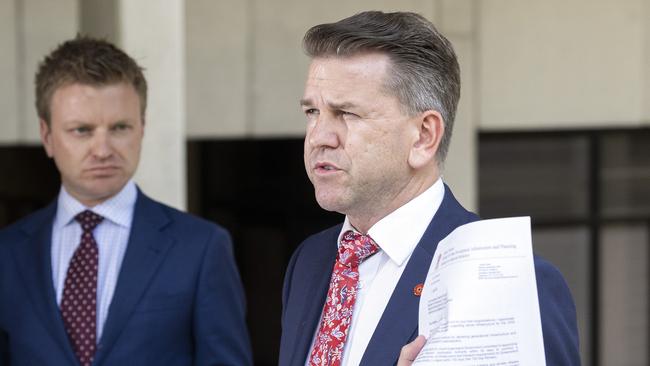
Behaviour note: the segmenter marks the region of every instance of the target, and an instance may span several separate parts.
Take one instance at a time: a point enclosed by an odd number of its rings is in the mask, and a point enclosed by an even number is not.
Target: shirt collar
[[[137,195],[137,189],[135,183],[130,179],[125,186],[115,195],[107,200],[91,208],[85,206],[69,194],[66,189],[62,185],[59,194],[57,204],[57,211],[54,226],[60,228],[71,223],[75,216],[81,212],[88,209],[92,211],[117,225],[130,228]]]
[[[434,184],[422,193],[380,220],[369,229],[368,234],[396,265],[400,266],[409,258],[441,204],[444,196],[445,187],[440,177]],[[338,238],[339,243],[342,236],[348,230],[358,231],[350,223],[347,215]]]

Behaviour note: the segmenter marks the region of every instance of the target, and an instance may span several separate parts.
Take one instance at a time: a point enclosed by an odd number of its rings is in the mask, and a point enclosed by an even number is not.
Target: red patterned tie
[[[361,262],[376,252],[379,248],[370,237],[348,230],[342,237],[332,275],[320,327],[310,354],[309,366],[340,366],[356,299],[359,276],[358,268]]]
[[[90,211],[86,210],[75,217],[82,227],[81,241],[69,264],[64,285],[62,301],[60,307],[65,326],[74,351],[82,366],[90,366],[96,350],[96,303],[98,260],[98,247],[92,233],[94,229],[104,218]]]

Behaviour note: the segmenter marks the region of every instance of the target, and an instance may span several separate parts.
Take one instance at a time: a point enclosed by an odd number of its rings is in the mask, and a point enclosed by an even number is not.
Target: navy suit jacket
[[[234,262],[230,238],[226,231],[214,224],[191,216],[151,200],[139,191],[128,244],[102,335],[98,345],[93,365],[251,365],[252,359],[245,321],[245,303],[240,279]],[[55,296],[51,266],[51,233],[57,203],[53,204],[0,231],[0,365],[78,365],[66,333]]]
[[[294,254],[289,264],[284,282],[283,299],[282,333],[279,366],[304,366],[312,340],[319,322],[337,252],[337,239],[341,229],[339,225],[309,237],[301,244]],[[418,334],[418,316],[419,298],[412,293],[416,285],[424,282],[438,242],[459,226],[480,219],[476,215],[465,210],[456,200],[446,185],[445,194],[441,205],[414,251],[369,342],[360,364],[370,366],[395,365],[402,347],[413,340]],[[560,273],[548,262],[534,258],[547,366],[579,365],[578,342],[575,308],[570,292]]]

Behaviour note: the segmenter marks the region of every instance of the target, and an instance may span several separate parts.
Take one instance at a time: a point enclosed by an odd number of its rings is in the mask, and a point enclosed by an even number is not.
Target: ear
[[[45,149],[47,156],[51,158],[53,157],[53,150],[51,136],[51,129],[45,120],[41,119],[39,120],[40,128],[40,135],[41,141]]]
[[[428,110],[415,117],[415,121],[417,128],[416,140],[413,144],[409,156],[408,163],[414,169],[419,169],[429,165],[436,160],[436,155],[445,130],[445,126],[442,116],[438,111],[432,110]]]

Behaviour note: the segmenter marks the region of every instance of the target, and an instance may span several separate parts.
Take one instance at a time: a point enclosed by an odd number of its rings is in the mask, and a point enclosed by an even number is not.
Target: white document
[[[529,216],[479,221],[460,226],[439,243],[425,282],[419,305],[419,332],[427,338],[427,342],[413,365],[449,366],[454,365],[516,366],[523,365],[545,365],[544,349],[533,259],[530,223]]]

